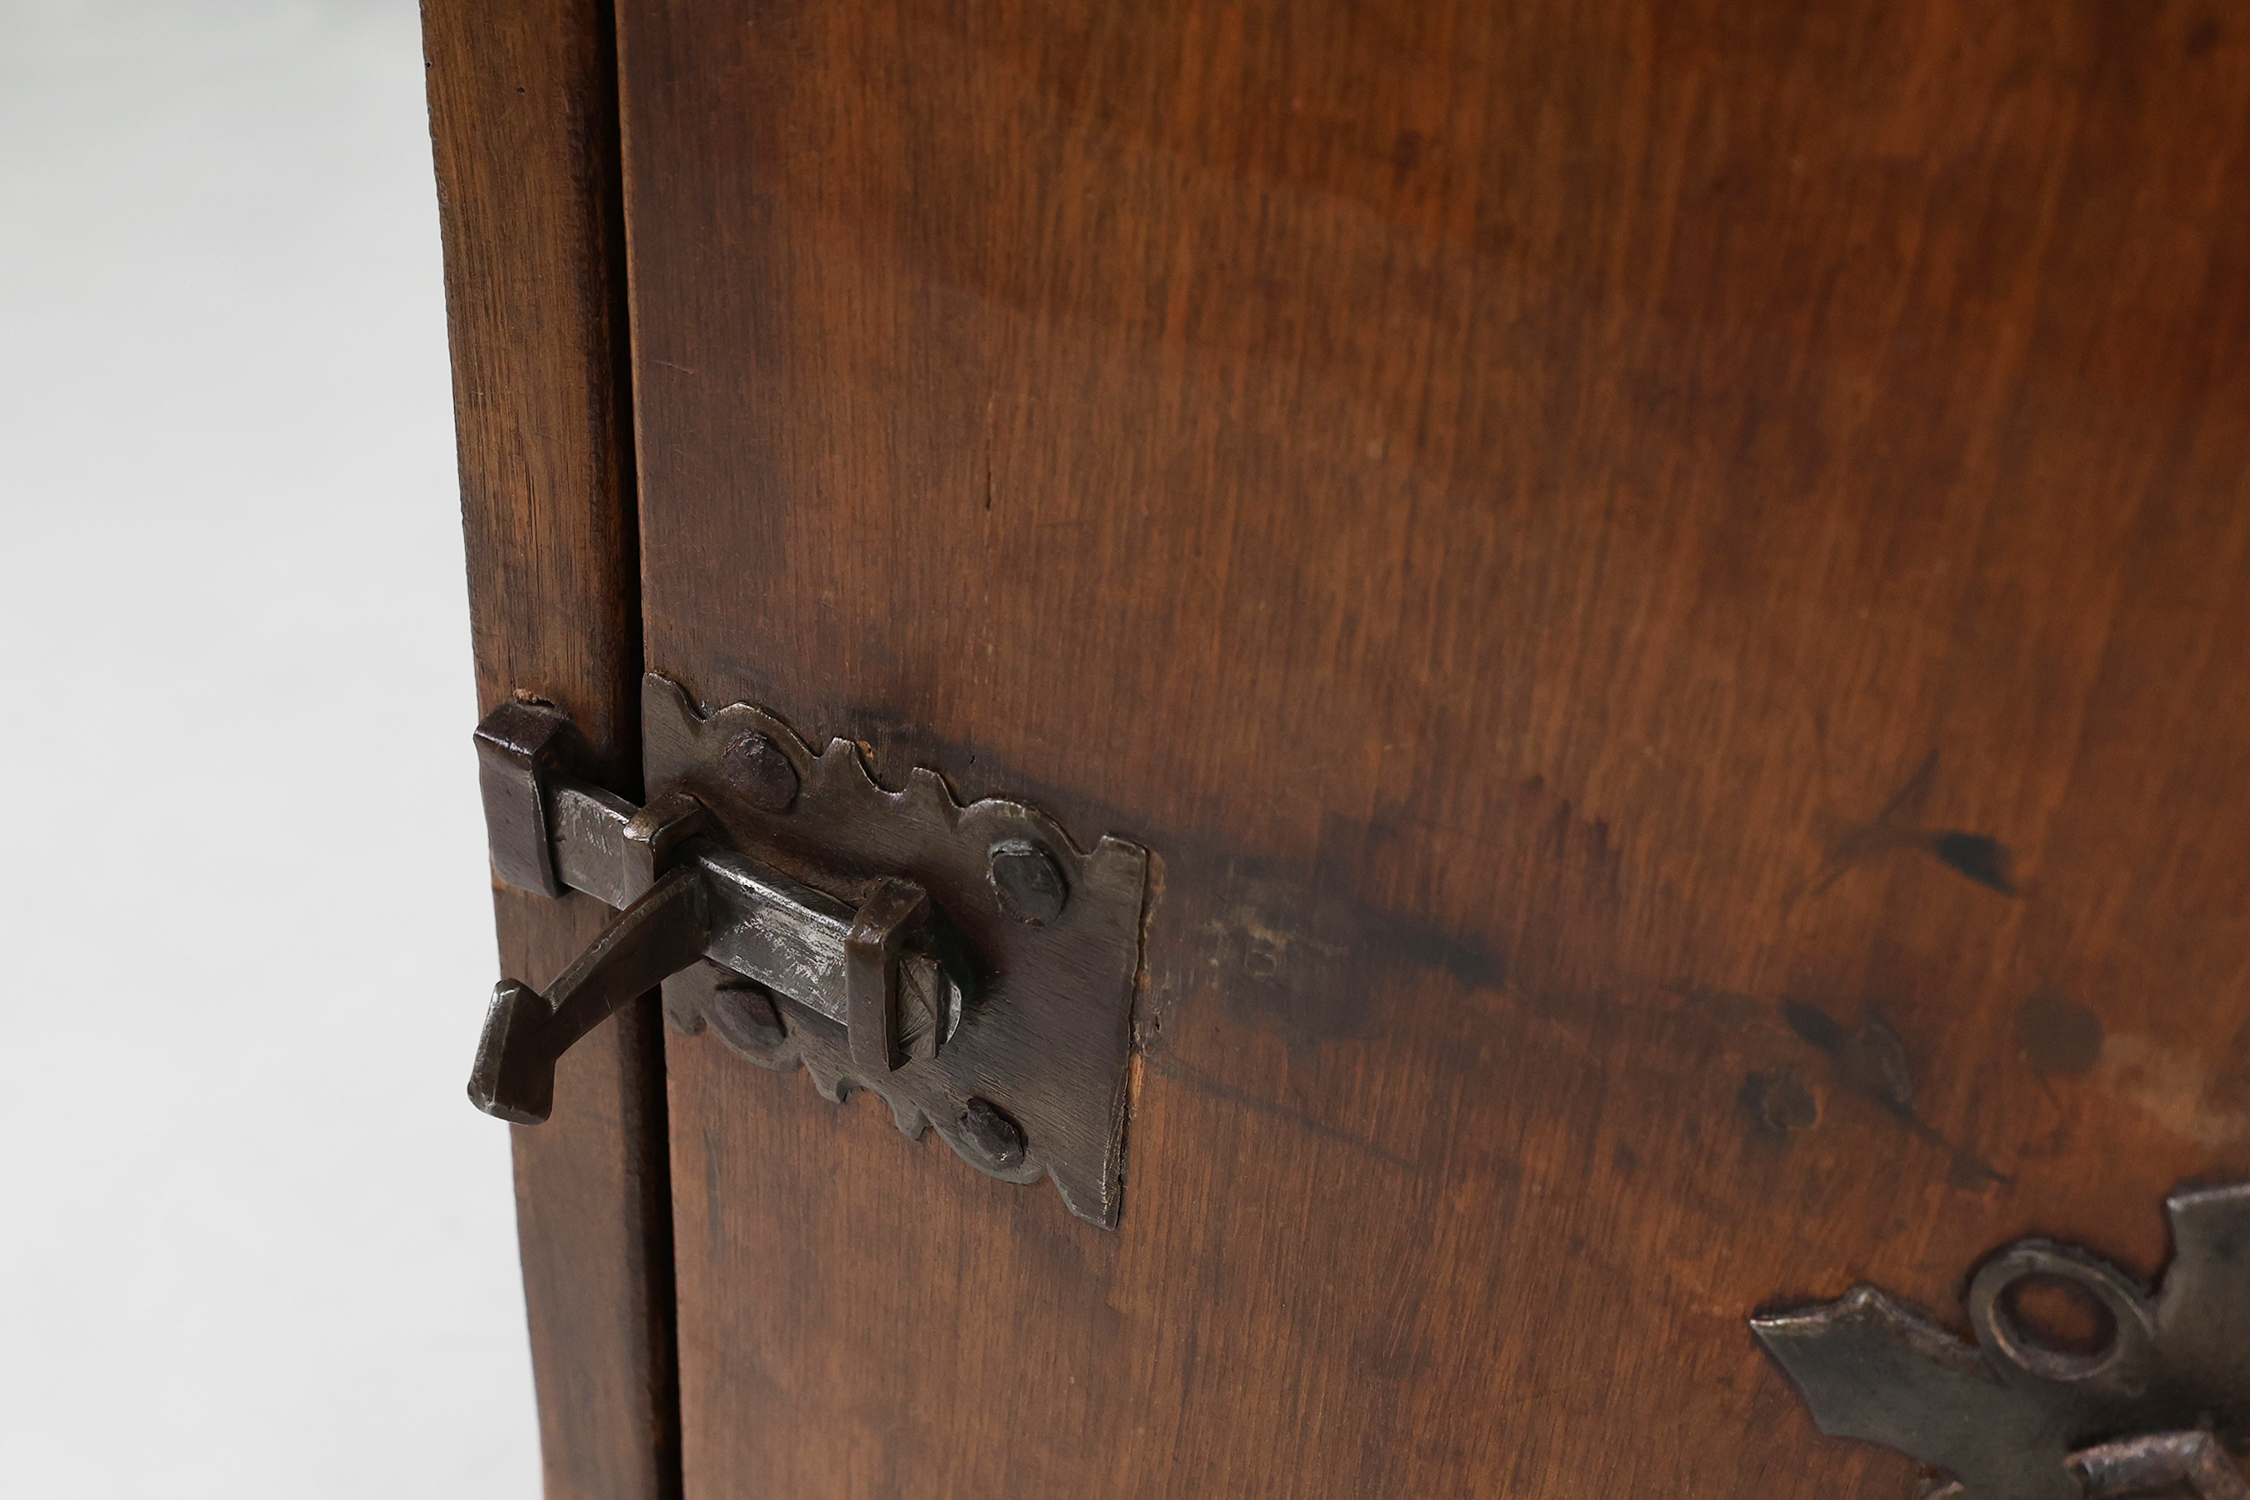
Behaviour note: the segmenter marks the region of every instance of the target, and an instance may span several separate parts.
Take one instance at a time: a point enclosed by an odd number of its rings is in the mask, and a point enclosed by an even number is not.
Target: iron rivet
[[[989,876],[1003,912],[1029,925],[1045,925],[1060,916],[1068,899],[1068,886],[1059,868],[1045,851],[1029,842],[1007,842],[994,846],[990,855]]]
[[[757,982],[734,975],[717,982],[706,1016],[720,1036],[736,1047],[751,1050],[770,1050],[786,1040],[787,1030],[769,989]]]
[[[977,1097],[969,1100],[960,1119],[961,1128],[969,1141],[991,1166],[1005,1170],[1020,1165],[1024,1159],[1026,1142],[1023,1131],[1016,1121],[987,1099]]]
[[[750,731],[737,736],[724,750],[722,763],[729,780],[759,809],[778,813],[788,810],[798,795],[800,782],[796,768],[778,744],[764,733]]]

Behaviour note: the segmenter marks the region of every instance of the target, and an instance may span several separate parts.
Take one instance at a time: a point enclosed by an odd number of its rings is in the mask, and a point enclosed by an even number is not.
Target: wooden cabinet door
[[[642,659],[710,707],[744,699],[863,746],[879,780],[932,766],[963,796],[1023,796],[1080,837],[1128,836],[1154,853],[1119,1227],[1108,1233],[899,1132],[879,1102],[836,1105],[698,1035],[664,1043],[680,1465],[685,1496],[1853,1496],[1907,1500],[1918,1470],[1897,1452],[1823,1438],[1745,1324],[1755,1310],[1872,1281],[1958,1325],[1963,1276],[1993,1246],[2042,1231],[2155,1273],[2173,1184],[2250,1175],[2250,38],[2226,7],[2075,0],[1692,0],[1160,0],[1129,6],[1011,0],[616,0]]]

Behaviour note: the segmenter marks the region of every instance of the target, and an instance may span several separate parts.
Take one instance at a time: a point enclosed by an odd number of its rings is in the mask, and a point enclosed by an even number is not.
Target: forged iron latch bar
[[[571,731],[567,715],[547,705],[512,700],[496,709],[476,730],[493,870],[510,886],[553,897],[579,890],[621,910],[600,936],[544,995],[510,977],[495,987],[468,1087],[477,1108],[519,1124],[539,1123],[551,1112],[555,1062],[567,1048],[636,996],[704,958],[847,1027],[853,1058],[864,1067],[890,1069],[937,1048],[959,1018],[962,988],[929,948],[932,908],[922,887],[897,878],[875,881],[858,908],[703,836],[709,821],[695,798],[670,792],[641,807],[557,769]]]
[[[552,1107],[555,1066],[563,1052],[625,1004],[699,958],[710,933],[709,887],[697,871],[682,867],[667,874],[609,924],[593,944],[543,996],[515,979],[503,979],[496,987],[472,1070],[468,1094],[481,1110],[514,1123],[535,1124],[547,1119]]]

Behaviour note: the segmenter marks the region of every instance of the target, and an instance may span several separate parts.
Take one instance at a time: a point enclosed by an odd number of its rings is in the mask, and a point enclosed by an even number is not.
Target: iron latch
[[[962,807],[936,772],[920,769],[895,793],[875,783],[854,744],[838,739],[817,755],[776,715],[744,703],[704,716],[676,683],[653,673],[643,681],[643,735],[650,800],[639,806],[573,774],[575,733],[561,709],[520,697],[492,711],[475,733],[493,869],[503,883],[553,898],[580,891],[619,910],[605,931],[543,994],[512,978],[495,987],[468,1088],[479,1109],[522,1125],[543,1122],[552,1108],[556,1059],[625,1003],[662,984],[667,1021],[683,1035],[708,1029],[735,1052],[772,1069],[805,1067],[833,1101],[862,1086],[883,1095],[907,1136],[932,1127],[974,1166],[1014,1182],[1052,1176],[1073,1213],[1114,1228],[1121,1195],[1125,1090],[1148,858],[1140,846],[1107,836],[1083,853],[1051,818],[1019,802],[988,798]]]

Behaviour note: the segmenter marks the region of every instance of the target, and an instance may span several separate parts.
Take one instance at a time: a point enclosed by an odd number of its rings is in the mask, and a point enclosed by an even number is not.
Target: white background
[[[472,1111],[462,1089],[494,963],[470,731],[474,718],[433,188],[414,0],[0,0],[0,927],[0,1494],[15,1499],[535,1496],[538,1466],[503,1126]]]

